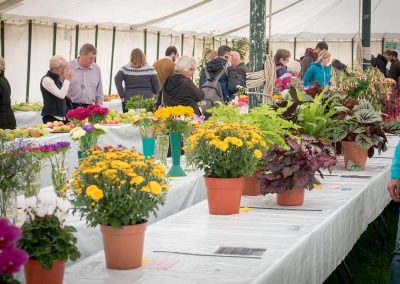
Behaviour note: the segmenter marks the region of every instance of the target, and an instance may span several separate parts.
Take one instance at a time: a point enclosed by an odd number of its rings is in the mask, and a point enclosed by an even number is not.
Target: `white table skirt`
[[[386,187],[390,179],[390,165],[397,139],[392,137],[389,150],[378,158],[368,159],[366,171],[354,172],[345,171],[342,158],[336,167],[333,174],[340,175],[366,175],[371,177],[365,178],[327,176],[322,182],[322,188],[305,193],[305,203],[297,209],[315,209],[323,211],[303,211],[256,209],[236,215],[226,216],[209,215],[206,200],[150,226],[146,232],[144,258],[151,262],[174,263],[172,267],[161,269],[143,268],[125,271],[109,270],[105,267],[104,255],[102,251],[66,269],[64,284],[113,283],[297,283],[322,283],[347,255],[369,223],[373,221],[382,211],[390,200]],[[169,253],[158,253],[153,250],[163,250],[196,253],[210,253],[219,246],[263,248],[267,249],[261,259],[234,258],[188,255]],[[274,195],[242,198],[242,206],[260,205],[265,207],[282,208],[277,206]]]

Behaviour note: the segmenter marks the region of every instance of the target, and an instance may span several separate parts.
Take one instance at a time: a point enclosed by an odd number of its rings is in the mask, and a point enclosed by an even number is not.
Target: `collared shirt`
[[[71,99],[73,103],[94,104],[102,104],[104,96],[102,84],[101,73],[99,66],[94,62],[89,68],[84,68],[80,66],[77,59],[76,59],[69,62],[67,66],[67,70],[73,70],[74,74],[71,80],[70,88],[69,88],[67,96]]]

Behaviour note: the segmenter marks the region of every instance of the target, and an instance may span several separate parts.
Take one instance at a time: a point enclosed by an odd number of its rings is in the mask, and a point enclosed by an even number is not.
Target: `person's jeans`
[[[400,282],[400,219],[399,217],[398,229],[397,233],[396,244],[395,249],[392,255],[391,269],[390,282],[392,284],[399,284]]]

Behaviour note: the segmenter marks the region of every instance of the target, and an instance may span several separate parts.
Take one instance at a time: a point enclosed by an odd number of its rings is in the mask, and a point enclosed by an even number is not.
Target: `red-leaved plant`
[[[297,188],[306,188],[310,191],[319,181],[314,177],[317,171],[323,179],[323,175],[320,169],[328,169],[330,173],[336,162],[336,150],[330,145],[324,144],[320,139],[315,137],[302,135],[299,142],[291,138],[285,138],[288,148],[287,150],[276,146],[271,148],[264,154],[263,161],[264,165],[260,168],[261,174],[259,178],[261,181],[260,185],[261,191],[264,195],[268,193],[279,193]]]

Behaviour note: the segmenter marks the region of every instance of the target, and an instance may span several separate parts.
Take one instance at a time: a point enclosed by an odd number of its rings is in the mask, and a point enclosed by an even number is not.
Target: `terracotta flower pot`
[[[24,268],[25,278],[27,284],[62,284],[64,275],[65,265],[65,261],[57,260],[53,262],[53,266],[50,270],[46,270],[37,260],[30,259],[27,263]]]
[[[240,209],[240,203],[242,191],[244,183],[244,177],[236,178],[215,178],[205,177],[205,181],[207,189],[209,210],[209,214],[220,215],[227,215],[238,214]]]
[[[146,228],[146,223],[142,223],[142,224],[125,226],[122,228],[114,228],[110,226],[99,225],[102,233],[104,250],[107,268],[124,270],[125,269],[131,269],[140,267],[142,264],[144,241],[144,236]]]
[[[257,177],[258,177],[260,173],[258,172],[254,172],[253,176],[249,177],[245,177],[245,180],[242,192],[242,195],[252,196],[256,196],[261,195],[260,189],[260,185],[258,181],[257,182]]]
[[[277,202],[279,205],[290,206],[298,206],[303,204],[304,202],[304,195],[305,189],[303,188],[295,188],[297,189],[289,190],[285,191],[281,193],[277,193]]]
[[[368,150],[360,149],[354,141],[342,141],[342,147],[344,158],[346,169],[349,161],[353,161],[353,162],[358,164],[359,165],[363,168],[365,168],[367,158],[368,154]]]

